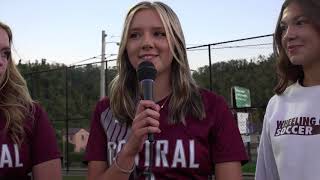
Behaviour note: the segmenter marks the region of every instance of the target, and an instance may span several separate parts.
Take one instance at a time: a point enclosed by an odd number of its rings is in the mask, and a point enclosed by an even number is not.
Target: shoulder
[[[31,110],[33,117],[35,120],[42,119],[44,118],[40,118],[44,116],[47,117],[47,113],[45,109],[43,107],[39,102],[33,102],[32,104],[32,108]]]
[[[113,117],[111,112],[110,109],[110,101],[108,97],[104,97],[103,99],[99,100],[96,104],[93,115],[92,123],[97,124],[101,124],[98,126],[102,125],[103,127],[107,124],[109,123],[106,121],[110,119],[110,117]]]
[[[200,89],[199,92],[200,90],[201,97],[205,107],[207,108],[208,107],[216,107],[221,105],[225,106],[227,104],[223,96],[217,94],[214,92],[210,91],[206,89]]]
[[[45,111],[41,104],[38,102],[33,102],[32,105],[32,110],[34,113],[35,114]]]
[[[289,97],[293,95],[297,92],[299,92],[302,88],[302,87],[298,81],[294,83],[287,87],[285,91],[281,94],[281,97]]]
[[[268,103],[267,107],[266,112],[271,111],[276,108],[280,108],[281,104],[289,100],[289,99],[293,99],[296,98],[296,94],[300,91],[301,87],[301,85],[297,82],[293,84],[292,84],[286,88],[286,90],[281,94],[276,94],[271,97]]]
[[[95,110],[96,113],[100,112],[101,113],[107,109],[110,105],[110,101],[108,97],[104,97],[104,98],[100,100],[96,103]]]

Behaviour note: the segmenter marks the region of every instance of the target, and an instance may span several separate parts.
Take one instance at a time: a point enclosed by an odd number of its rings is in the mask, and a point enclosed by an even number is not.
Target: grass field
[[[245,173],[255,173],[256,165],[255,163],[248,163],[242,167],[242,172]],[[86,180],[86,177],[84,176],[63,176],[63,180]]]
[[[254,163],[250,163],[252,162],[245,164],[242,168],[242,172],[247,173],[255,173],[256,168],[256,164]]]
[[[64,175],[63,180],[86,180],[86,177],[84,176],[65,176]]]

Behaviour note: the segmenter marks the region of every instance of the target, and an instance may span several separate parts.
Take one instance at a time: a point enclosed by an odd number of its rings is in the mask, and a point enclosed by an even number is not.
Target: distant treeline
[[[18,67],[25,78],[27,82],[29,90],[33,98],[41,103],[46,109],[50,118],[54,123],[57,129],[61,129],[65,126],[64,121],[68,118],[70,127],[88,127],[90,118],[96,102],[99,100],[100,66],[95,64],[73,67],[68,67],[63,64],[48,64],[44,58],[43,60],[25,64],[19,63]],[[261,114],[269,99],[273,94],[273,88],[276,83],[275,60],[274,55],[267,56],[269,57],[262,56],[249,60],[243,59],[231,60],[224,62],[219,62],[212,65],[212,85],[213,91],[225,97],[226,101],[230,104],[231,86],[240,86],[250,89],[252,106],[261,108],[259,115],[257,115],[257,119],[262,120]],[[209,66],[203,66],[192,72],[194,78],[201,87],[210,89],[209,70]],[[107,82],[110,82],[114,77],[116,73],[116,68],[112,67],[106,72]]]

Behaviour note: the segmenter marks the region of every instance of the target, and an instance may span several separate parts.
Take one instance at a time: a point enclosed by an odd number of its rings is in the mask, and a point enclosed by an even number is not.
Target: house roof
[[[71,136],[75,134],[81,130],[82,129],[83,129],[88,132],[88,130],[84,128],[69,128],[68,131],[68,135]]]

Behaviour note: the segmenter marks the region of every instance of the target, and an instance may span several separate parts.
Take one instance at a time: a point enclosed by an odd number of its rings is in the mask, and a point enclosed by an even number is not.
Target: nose
[[[294,40],[297,36],[297,32],[295,27],[293,26],[288,26],[287,28],[283,33],[283,40],[287,42],[288,41]]]
[[[142,49],[144,50],[148,50],[154,48],[154,44],[152,36],[150,33],[146,33],[143,37],[142,44]]]

